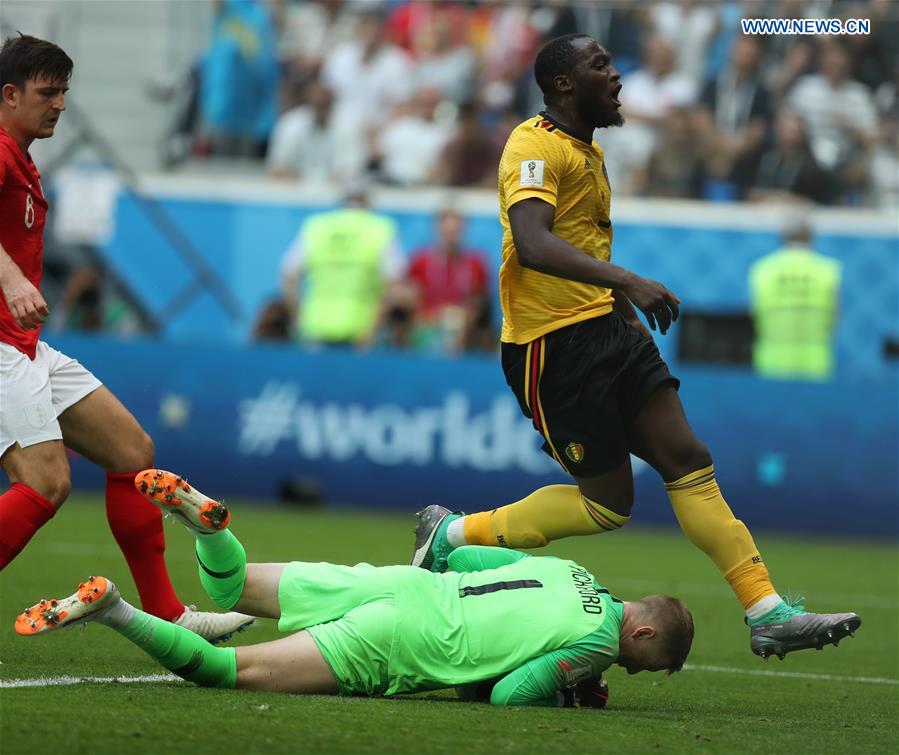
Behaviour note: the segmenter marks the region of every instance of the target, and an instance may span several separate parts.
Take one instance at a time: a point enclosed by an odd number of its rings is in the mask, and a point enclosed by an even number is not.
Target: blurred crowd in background
[[[588,33],[606,46],[622,76],[626,128],[597,132],[616,194],[730,201],[799,198],[819,204],[894,207],[899,199],[899,56],[899,4],[886,0],[616,0],[602,3],[555,0],[504,2],[425,2],[358,0],[224,0],[216,5],[210,46],[194,71],[195,93],[179,127],[187,156],[254,156],[276,177],[314,182],[347,182],[363,176],[385,184],[407,186],[495,187],[498,159],[511,128],[542,109],[542,97],[532,77],[534,55],[546,39],[571,32]],[[870,18],[871,34],[836,36],[746,36],[741,33],[740,18]]]
[[[534,56],[546,39],[573,32],[591,34],[609,50],[622,77],[625,128],[597,131],[615,196],[869,207],[897,210],[899,198],[899,3],[889,0],[646,0],[572,1],[219,0],[212,6],[210,43],[190,73],[169,147],[171,164],[215,159],[251,161],[278,181],[353,186],[496,188],[498,160],[511,129],[544,107],[533,73]],[[260,312],[251,336],[258,341],[290,341],[364,349],[382,346],[424,352],[491,351],[497,347],[494,274],[485,250],[464,247],[465,218],[449,202],[436,217],[431,242],[418,249],[401,249],[389,220],[368,208],[366,196],[347,196],[343,207],[307,220],[272,281],[282,292]],[[57,322],[60,327],[132,331],[139,319],[100,283],[97,269],[76,270],[64,290]],[[870,34],[838,36],[743,36],[740,18],[869,18]],[[332,245],[324,228],[344,236]],[[345,229],[361,229],[353,241]]]

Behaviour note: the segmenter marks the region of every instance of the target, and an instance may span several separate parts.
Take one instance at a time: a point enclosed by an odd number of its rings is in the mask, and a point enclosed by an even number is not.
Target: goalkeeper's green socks
[[[227,610],[232,609],[240,599],[246,578],[246,552],[238,540],[227,528],[211,534],[197,534],[196,551],[199,567],[199,578],[207,593],[217,605]]]
[[[236,685],[237,673],[236,650],[232,648],[219,648],[212,645],[194,632],[139,610],[121,599],[97,620],[114,629],[137,645],[157,661],[178,676],[202,686],[232,688]]]

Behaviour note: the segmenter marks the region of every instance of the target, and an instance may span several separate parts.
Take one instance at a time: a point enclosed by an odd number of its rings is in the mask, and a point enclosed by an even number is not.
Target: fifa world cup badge
[[[520,162],[520,186],[543,186],[544,182],[544,166],[545,164],[543,160],[532,159]]]

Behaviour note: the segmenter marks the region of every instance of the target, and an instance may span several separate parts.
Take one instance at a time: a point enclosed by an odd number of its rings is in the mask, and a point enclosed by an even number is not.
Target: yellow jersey
[[[519,344],[527,343],[549,332],[580,321],[607,314],[612,310],[613,300],[611,289],[564,279],[522,267],[518,261],[509,223],[508,208],[527,198],[536,197],[556,207],[552,232],[592,257],[604,261],[610,261],[612,234],[610,215],[611,194],[602,151],[595,141],[587,143],[565,131],[543,114],[528,119],[513,130],[506,143],[499,167],[499,193],[500,215],[503,231],[500,295],[503,318],[501,341]]]

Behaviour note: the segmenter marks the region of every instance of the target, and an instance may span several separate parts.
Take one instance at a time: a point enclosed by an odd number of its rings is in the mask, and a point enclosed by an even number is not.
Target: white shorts
[[[0,343],[0,457],[15,443],[25,447],[47,441],[63,439],[58,419],[60,414],[103,384],[77,361],[39,340],[34,361],[9,344]]]

